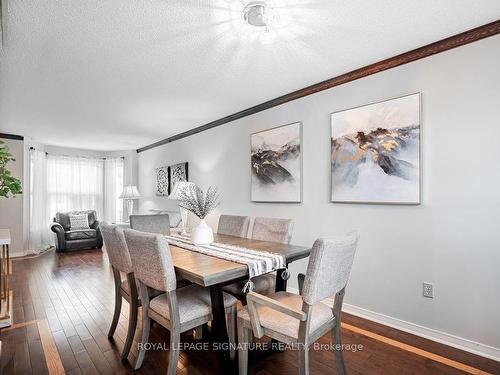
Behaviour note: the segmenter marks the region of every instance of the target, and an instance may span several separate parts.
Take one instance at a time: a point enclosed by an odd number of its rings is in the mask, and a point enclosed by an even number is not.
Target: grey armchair
[[[56,239],[56,247],[57,251],[72,251],[84,249],[98,248],[102,248],[103,244],[102,236],[99,227],[99,223],[95,210],[86,210],[84,211],[62,212],[57,213],[53,223],[51,225],[51,230],[55,233]],[[87,214],[90,229],[71,230],[69,214]]]
[[[335,240],[320,239],[315,242],[311,253],[306,275],[299,277],[299,282],[301,291],[300,295],[284,292],[278,292],[268,296],[252,292],[248,293],[247,298],[248,305],[238,312],[239,366],[239,375],[246,375],[248,368],[248,345],[251,341],[252,332],[258,338],[266,336],[297,347],[299,354],[299,374],[304,375],[309,374],[309,346],[329,331],[332,333],[334,344],[339,347],[335,352],[337,370],[340,375],[347,375],[341,348],[341,309],[346,286],[348,281],[358,241],[358,234],[354,232],[343,238]],[[333,308],[322,302],[327,298],[335,297]]]

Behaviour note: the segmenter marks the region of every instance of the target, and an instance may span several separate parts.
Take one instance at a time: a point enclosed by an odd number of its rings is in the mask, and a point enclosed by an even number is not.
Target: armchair
[[[56,247],[57,251],[73,251],[82,249],[97,248],[102,248],[103,244],[102,235],[99,226],[99,221],[97,220],[96,211],[92,210],[87,210],[85,211],[61,212],[57,213],[53,223],[51,225],[51,230],[55,233],[56,241]],[[72,214],[87,214],[90,229],[71,230],[69,215]]]

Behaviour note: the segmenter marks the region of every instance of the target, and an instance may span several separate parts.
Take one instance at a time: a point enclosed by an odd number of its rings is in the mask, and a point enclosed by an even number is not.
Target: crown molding
[[[9,134],[4,133],[0,133],[0,138],[6,139],[19,140],[24,140],[24,137],[19,135]]]
[[[138,153],[170,143],[190,136],[254,114],[291,101],[329,89],[341,85],[390,69],[465,45],[500,33],[500,20],[498,20],[487,24],[461,33],[404,53],[366,66],[338,76],[276,98],[219,119],[189,130],[137,149]]]

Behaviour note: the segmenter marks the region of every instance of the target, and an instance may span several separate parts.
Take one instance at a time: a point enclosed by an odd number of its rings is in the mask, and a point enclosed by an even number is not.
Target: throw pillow
[[[88,216],[87,214],[71,214],[70,216],[69,214],[70,224],[70,230],[75,230],[90,229],[89,225]]]

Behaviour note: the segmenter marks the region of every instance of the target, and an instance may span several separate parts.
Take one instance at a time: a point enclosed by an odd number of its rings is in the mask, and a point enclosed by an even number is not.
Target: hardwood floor
[[[11,282],[13,293],[13,311],[14,325],[1,331],[2,349],[1,367],[4,374],[123,374],[133,373],[130,363],[134,363],[137,346],[135,342],[128,361],[122,362],[119,357],[126,334],[128,305],[124,302],[121,317],[114,340],[107,340],[107,333],[112,316],[114,299],[113,280],[106,254],[98,250],[64,254],[58,254],[52,251],[38,257],[14,261]],[[344,314],[343,340],[345,344],[362,345],[362,350],[345,352],[345,361],[350,375],[392,374],[396,375],[489,373],[500,374],[500,363],[421,338],[369,321]],[[250,374],[297,374],[297,360],[295,351],[260,355],[258,359],[250,357]],[[191,350],[181,352],[178,369],[178,374],[219,374],[217,356],[213,351]],[[311,374],[336,374],[333,352],[325,350],[312,350],[310,358]],[[164,374],[168,360],[168,352],[160,350],[150,350],[146,355],[143,367],[136,373],[143,374]],[[466,365],[461,370],[433,359],[421,353],[414,353],[416,348]],[[161,343],[168,339],[167,331],[154,324],[150,342]],[[188,335],[184,335],[181,340],[186,343],[200,343]],[[331,343],[331,337],[325,336],[319,341],[322,345]],[[141,332],[139,324],[136,340]]]

